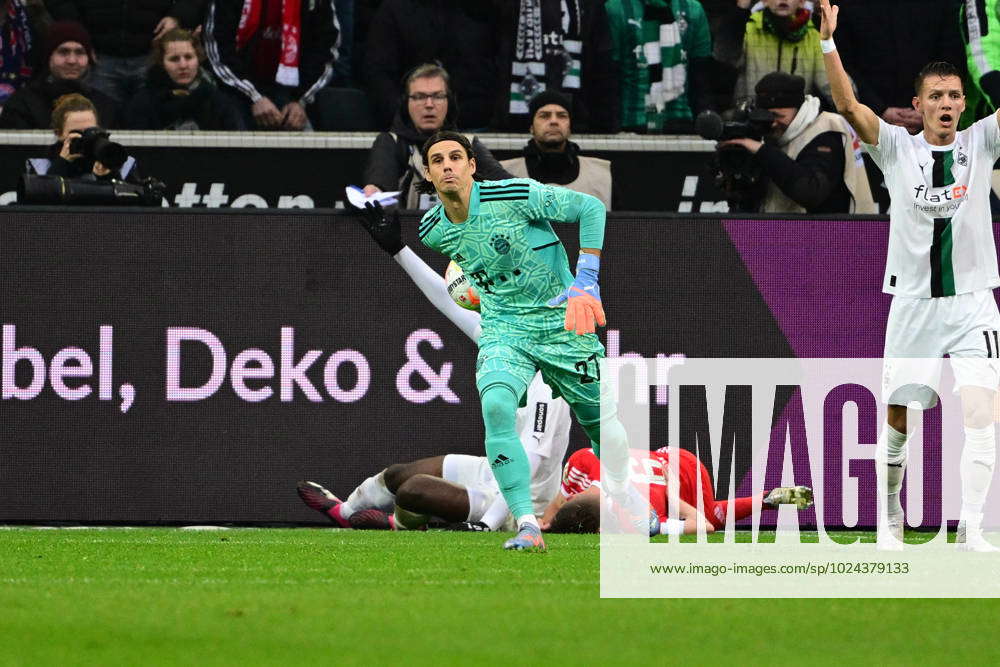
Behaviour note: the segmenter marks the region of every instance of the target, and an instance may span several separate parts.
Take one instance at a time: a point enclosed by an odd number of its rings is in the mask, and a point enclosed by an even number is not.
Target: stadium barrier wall
[[[138,161],[143,175],[155,176],[168,186],[168,204],[181,207],[342,208],[345,185],[360,185],[374,133],[204,133],[114,131],[112,138],[126,146]],[[611,160],[618,208],[622,210],[700,212],[725,212],[729,208],[706,170],[715,144],[696,137],[640,137],[636,135],[580,135],[573,138],[587,154]],[[53,140],[51,132],[5,132],[0,132],[0,147],[6,159],[0,164],[0,205],[16,202],[16,186],[26,158],[42,157]],[[519,156],[528,135],[487,134],[480,137],[499,159]]]
[[[3,336],[0,460],[0,522],[185,523],[216,522],[262,523],[315,522],[318,516],[299,502],[294,490],[298,479],[320,480],[340,495],[390,463],[447,453],[481,454],[483,436],[474,381],[475,346],[428,303],[396,264],[377,248],[353,219],[334,211],[9,209],[0,217],[0,263],[5,287],[0,294]],[[888,227],[883,219],[799,219],[783,220],[611,214],[607,229],[601,289],[610,325],[600,333],[610,356],[629,354],[698,357],[879,357],[889,299],[880,290]],[[418,247],[415,218],[405,219],[404,240],[442,274],[447,259]],[[556,226],[571,257],[578,247],[574,225]],[[651,417],[655,432],[665,433],[666,405],[655,405]],[[575,426],[570,450],[587,444]],[[746,457],[735,467],[738,480],[746,470]],[[683,431],[681,446],[695,446]]]

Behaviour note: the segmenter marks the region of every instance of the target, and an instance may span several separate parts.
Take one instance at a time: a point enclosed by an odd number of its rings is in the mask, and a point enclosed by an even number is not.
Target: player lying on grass
[[[660,519],[660,534],[691,534],[697,531],[700,523],[707,534],[723,528],[729,515],[739,520],[751,515],[755,498],[751,496],[736,498],[732,501],[716,500],[707,468],[691,452],[678,448],[667,447],[654,451],[630,450],[631,480],[648,484],[651,504]],[[565,465],[560,491],[547,508],[541,521],[542,528],[551,532],[596,532],[600,513],[600,461],[591,449],[580,449],[573,453]],[[760,495],[762,509],[775,509],[782,504],[793,504],[800,510],[812,505],[813,494],[809,486],[778,487]],[[670,461],[677,456],[679,506],[677,519],[668,518],[667,479],[671,478]],[[704,512],[698,511],[699,499]]]
[[[299,482],[298,492],[303,501],[342,527],[373,529],[407,528],[427,522],[425,517],[435,517],[472,530],[497,530],[512,527],[506,502],[497,487],[486,458],[458,455],[444,455],[392,466],[367,479],[342,502],[327,489],[313,482]],[[539,517],[558,490],[562,462],[568,446],[570,425],[569,406],[560,398],[555,398],[537,372],[528,389],[525,407],[519,408],[516,419],[517,431],[530,463],[532,501],[535,512]],[[402,243],[398,212],[383,212],[380,207],[372,207],[362,219],[363,226],[379,247],[397,262],[431,303],[476,343],[481,333],[480,313],[458,306],[448,293],[445,280]]]

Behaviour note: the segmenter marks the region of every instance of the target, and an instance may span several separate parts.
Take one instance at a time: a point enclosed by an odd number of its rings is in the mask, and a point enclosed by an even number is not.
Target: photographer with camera
[[[25,166],[29,174],[47,175],[104,180],[114,179],[134,183],[140,182],[135,166],[135,159],[127,155],[124,147],[109,140],[110,134],[99,126],[96,108],[90,100],[79,94],[68,94],[57,99],[52,114],[52,128],[58,140],[50,146],[48,158],[30,158]]]
[[[782,72],[773,72],[763,77],[756,85],[756,109],[743,108],[743,119],[726,123],[707,112],[698,118],[699,132],[707,138],[722,139],[717,146],[719,170],[717,180],[736,209],[747,212],[802,213],[877,213],[860,150],[859,140],[845,120],[837,114],[820,111],[820,99],[805,95],[805,80],[801,77]]]
[[[98,126],[98,115],[92,102],[78,93],[60,97],[56,102],[51,122],[57,141],[49,147],[48,157],[29,159],[18,186],[17,199],[19,204],[127,205],[162,206],[165,188],[162,183],[152,178],[140,179],[136,167],[136,160],[130,156],[122,145],[111,141],[110,133]]]

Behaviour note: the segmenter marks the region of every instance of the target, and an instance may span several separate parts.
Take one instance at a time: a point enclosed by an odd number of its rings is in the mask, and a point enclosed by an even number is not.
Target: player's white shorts
[[[995,390],[1000,383],[1000,315],[991,290],[987,289],[948,297],[925,298],[893,297],[889,313],[886,331],[882,383],[883,401],[895,405],[905,405],[914,400],[926,408],[930,408],[937,404],[938,389],[943,355],[949,355],[955,378],[955,392],[962,386],[979,386]]]
[[[442,464],[442,476],[445,480],[464,487],[475,492],[470,494],[470,512],[469,521],[474,522],[481,520],[487,509],[500,493],[498,486],[494,478],[487,458],[456,454],[449,454],[444,457]],[[508,513],[507,518],[499,530],[511,531],[515,529],[515,524],[512,516]]]

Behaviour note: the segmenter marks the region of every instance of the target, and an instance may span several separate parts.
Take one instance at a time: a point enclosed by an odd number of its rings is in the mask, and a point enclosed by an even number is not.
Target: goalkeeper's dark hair
[[[926,78],[931,77],[936,77],[940,78],[954,76],[959,78],[964,94],[964,83],[961,73],[955,65],[945,61],[936,61],[926,64],[915,78],[914,85],[916,96],[920,96],[923,84]]]
[[[425,165],[428,165],[428,155],[431,148],[436,144],[445,141],[454,141],[460,144],[464,150],[468,159],[474,159],[474,154],[471,141],[462,133],[450,130],[439,130],[432,135],[426,140],[421,149],[421,156]],[[422,179],[413,186],[417,192],[423,194],[433,194],[435,190],[433,183],[426,179]]]
[[[555,533],[598,533],[600,524],[600,500],[598,496],[588,495],[582,495],[570,499],[557,513],[553,520],[548,532]]]

